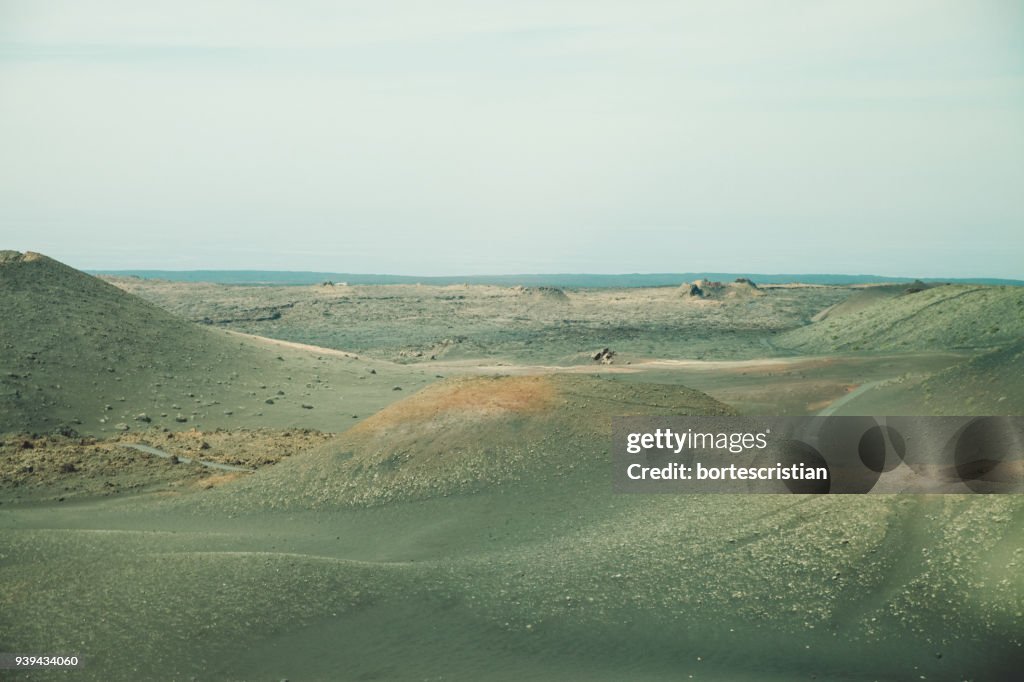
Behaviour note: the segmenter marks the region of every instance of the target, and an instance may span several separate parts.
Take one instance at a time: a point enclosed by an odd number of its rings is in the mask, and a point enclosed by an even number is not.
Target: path
[[[196,463],[206,467],[230,471],[236,471],[248,473],[254,473],[254,469],[238,466],[200,460],[195,460],[187,457],[177,456],[178,461],[185,464]],[[142,452],[166,459],[170,459],[173,455],[152,447],[140,444],[130,443],[119,443],[121,447],[131,448]]]

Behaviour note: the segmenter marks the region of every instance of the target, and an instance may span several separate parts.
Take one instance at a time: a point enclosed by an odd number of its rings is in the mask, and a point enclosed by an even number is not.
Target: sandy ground
[[[854,291],[843,287],[791,287],[766,290],[762,296],[722,300],[693,300],[674,287],[631,289],[577,289],[553,294],[521,287],[400,285],[328,287],[254,287],[162,282],[127,278],[108,278],[111,282],[182,317],[207,325],[323,347],[334,348],[405,363],[484,358],[519,364],[585,364],[594,351],[610,346],[619,356],[618,363],[645,358],[726,358],[751,357],[764,354],[765,338],[802,325],[815,313],[850,296]]]
[[[1017,496],[839,496],[613,495],[607,466],[610,417],[620,414],[818,414],[930,408],[913,398],[916,387],[968,387],[978,395],[995,385],[1011,409],[1021,405],[1000,378],[1019,361],[1017,350],[986,350],[998,333],[987,328],[979,347],[824,348],[821,327],[801,334],[808,347],[794,352],[777,341],[851,293],[834,287],[780,289],[741,303],[685,303],[674,290],[564,292],[564,297],[492,287],[220,287],[118,282],[179,315],[211,322],[187,332],[190,353],[156,369],[166,386],[154,387],[147,352],[162,349],[162,333],[117,357],[100,349],[113,330],[95,324],[73,338],[99,350],[75,391],[93,402],[61,400],[85,351],[50,375],[43,360],[59,350],[59,332],[42,325],[9,362],[5,397],[27,420],[83,412],[78,436],[28,429],[0,436],[0,651],[81,654],[89,663],[77,672],[10,673],[10,679],[164,680],[564,680],[1013,679],[1024,651],[1024,502]],[[128,450],[124,443],[144,443],[175,455],[257,468],[256,473],[218,472]],[[83,434],[108,414],[131,422],[128,432]],[[167,334],[178,322],[155,309],[138,308]],[[94,298],[116,314],[125,302],[98,288]],[[949,308],[956,336],[965,328],[965,310]],[[592,359],[604,346],[616,351],[609,365]],[[30,411],[24,396],[44,395]],[[1015,305],[1003,295],[991,309]],[[26,294],[24,310],[40,303]],[[132,419],[143,408],[151,422]],[[270,341],[233,332],[279,337]]]

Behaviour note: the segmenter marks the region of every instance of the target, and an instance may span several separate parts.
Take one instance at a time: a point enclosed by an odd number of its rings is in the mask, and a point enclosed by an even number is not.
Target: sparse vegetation
[[[838,496],[614,495],[607,466],[611,416],[630,414],[814,414],[840,404],[845,413],[1020,413],[1022,405],[1021,289],[905,286],[866,297],[843,287],[758,287],[758,295],[687,302],[676,289],[525,292],[502,287],[328,286],[261,288],[117,281],[157,306],[42,257],[5,253],[0,259],[0,289],[8,314],[0,327],[0,642],[4,651],[77,652],[88,660],[75,679],[503,679],[671,679],[842,678],[854,663],[866,679],[944,679],[954,675],[1011,679],[1019,652],[1023,557],[1020,496]],[[155,447],[160,457],[124,446]],[[249,470],[216,470],[199,461]]]

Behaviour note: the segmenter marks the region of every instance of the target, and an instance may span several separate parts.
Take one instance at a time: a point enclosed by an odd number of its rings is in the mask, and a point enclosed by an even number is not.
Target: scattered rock
[[[602,364],[612,364],[615,352],[606,347],[593,355],[592,358],[595,362],[599,362]]]
[[[766,293],[752,280],[741,276],[733,282],[727,283],[702,279],[697,279],[690,283],[684,283],[679,288],[681,296],[688,299],[729,300],[762,296]]]
[[[143,422],[148,423],[152,421],[150,417],[145,413],[139,413],[134,417],[135,421]]]
[[[519,286],[513,287],[513,291],[524,296],[528,296],[532,298],[554,302],[568,302],[569,298],[561,288],[547,286],[531,287]]]
[[[123,423],[119,423],[115,424],[113,428],[118,431],[128,431],[130,428],[128,424],[121,422]]]
[[[307,409],[309,410],[314,409],[314,406],[309,404],[303,403],[301,405],[302,410],[303,409]]]
[[[403,390],[401,386],[394,386],[392,390],[395,391],[399,391]]]
[[[909,284],[904,291],[905,294],[911,294],[918,293],[925,290],[929,288],[927,284],[918,279]]]

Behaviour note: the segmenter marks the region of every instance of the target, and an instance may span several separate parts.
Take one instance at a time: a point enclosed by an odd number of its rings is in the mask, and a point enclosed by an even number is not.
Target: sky
[[[728,272],[873,274],[933,277],[1024,277],[1024,3],[1014,0],[708,1],[484,0],[244,1],[0,0],[0,248],[39,251],[82,269],[267,269],[427,275],[530,273]]]

